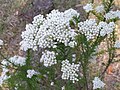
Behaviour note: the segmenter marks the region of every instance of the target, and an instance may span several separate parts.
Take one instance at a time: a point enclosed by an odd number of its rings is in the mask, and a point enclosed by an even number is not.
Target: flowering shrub
[[[109,0],[111,1],[104,2],[100,6],[94,7],[94,3],[90,3],[83,7],[83,8],[87,13],[89,17],[89,13],[95,14],[96,18],[97,19],[92,19],[88,17],[88,19],[82,22],[81,22],[80,18],[80,14],[75,10],[73,9],[69,9],[63,12],[61,12],[57,10],[52,10],[50,14],[44,15],[40,14],[34,17],[32,23],[26,25],[26,30],[22,32],[21,37],[22,35],[22,40],[20,43],[20,49],[26,52],[27,53],[26,57],[23,57],[16,55],[8,59],[6,58],[0,53],[0,55],[4,57],[4,60],[1,62],[2,66],[2,72],[0,78],[0,85],[6,86],[10,88],[12,90],[52,90],[50,89],[59,90],[84,90],[99,89],[103,88],[106,84],[102,81],[104,73],[105,73],[110,64],[114,61],[115,55],[115,50],[119,48],[120,48],[120,41],[117,40],[115,36],[115,27],[116,23],[115,23],[119,18],[120,20],[120,11],[113,11],[109,8],[111,8],[113,4],[113,0]],[[108,62],[105,69],[102,74],[97,75],[94,77],[90,78],[89,75],[90,71],[89,70],[89,65],[91,62],[90,58],[91,59],[92,57],[97,55],[97,48],[104,40],[107,40],[108,49],[107,52],[109,53],[109,57]],[[33,59],[32,54],[33,52],[37,52],[39,48],[42,48],[43,50],[41,57],[35,66],[31,63]],[[0,45],[3,45],[3,41],[1,39],[0,41]]]

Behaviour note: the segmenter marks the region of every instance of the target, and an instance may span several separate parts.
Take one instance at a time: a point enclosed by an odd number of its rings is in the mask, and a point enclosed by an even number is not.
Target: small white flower
[[[14,87],[14,90],[18,90],[18,87]]]
[[[77,79],[78,75],[79,74],[75,73],[79,71],[79,68],[80,64],[73,64],[75,63],[70,64],[68,60],[64,60],[63,62],[62,60],[62,66],[61,71],[63,72],[61,77],[63,78],[61,79],[70,79],[74,84],[76,80],[77,81],[78,81],[78,77]]]
[[[0,78],[0,85],[1,87],[5,80],[6,80],[11,77],[6,75],[6,74],[9,70],[7,68],[3,68],[2,71]]]
[[[24,66],[26,63],[26,58],[16,55],[14,56],[9,59],[11,63],[15,64],[16,65]]]
[[[116,48],[120,48],[120,41],[118,39],[115,43],[114,47]]]
[[[73,48],[78,44],[74,41],[71,41],[71,43],[70,41],[68,45]]]
[[[101,21],[98,26],[98,27],[100,31],[100,35],[102,36],[106,36],[104,35],[109,34],[113,32],[115,27],[115,23],[114,22],[110,22],[108,25],[106,22]]]
[[[119,18],[120,20],[120,11],[118,10],[116,11],[109,11],[105,16],[105,17],[107,20],[112,19]]]
[[[44,55],[41,56],[40,61],[41,62],[45,63],[44,64],[44,66],[48,67],[49,66],[53,66],[51,65],[57,64],[56,55],[54,51],[50,51],[46,50],[45,51],[41,53]]]
[[[104,84],[98,77],[95,77],[93,81],[93,89],[103,88],[105,86],[105,82]]]
[[[88,41],[89,40],[94,39],[97,35],[98,37],[99,32],[99,28],[97,26],[96,20],[94,19],[87,19],[86,21],[78,23],[79,30],[78,30],[80,33],[85,35]]]
[[[23,31],[21,35],[23,40],[20,42],[21,47],[19,48],[22,50],[27,51],[29,49],[33,49],[34,51],[37,50],[37,41],[35,39],[37,33],[39,29],[37,29],[39,28],[32,24],[27,24],[25,29],[27,30],[25,31]]]
[[[30,44],[29,44],[25,41],[21,41],[20,43],[21,47],[20,45],[20,50],[26,51],[30,48]]]
[[[95,9],[97,13],[101,13],[105,11],[104,9],[104,5],[99,5],[101,6],[97,6]]]
[[[87,12],[89,12],[93,10],[93,6],[92,3],[90,3],[83,7],[83,9]]]
[[[115,13],[116,17],[118,17],[120,20],[120,10],[117,10]]]
[[[54,82],[51,82],[51,86],[55,85],[54,84]]]
[[[60,88],[62,89],[60,90],[65,90],[65,86],[64,86]]]
[[[37,72],[36,71],[32,69],[33,70],[27,70],[27,78],[32,78],[33,75],[37,75],[39,73]]]
[[[67,18],[71,19],[73,16],[77,16],[78,18],[79,14],[76,10],[75,10],[71,8],[69,9],[64,12],[64,16]]]
[[[114,12],[115,11],[112,11],[108,12],[105,16],[105,17],[107,20],[116,18],[116,16]]]

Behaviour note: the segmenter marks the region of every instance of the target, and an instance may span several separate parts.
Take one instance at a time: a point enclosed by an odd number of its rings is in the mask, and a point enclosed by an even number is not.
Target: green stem
[[[110,10],[112,5],[113,5],[113,1],[115,0],[110,0],[110,2],[107,9],[106,8],[106,12],[107,14]]]
[[[27,67],[26,66],[26,70],[29,69],[30,69],[30,65],[31,55],[30,49],[27,50],[27,54],[26,58],[27,56],[26,61],[26,65]],[[27,77],[26,81],[28,85],[28,89],[31,90],[35,90],[35,87],[29,82],[32,81],[28,78]]]
[[[89,90],[88,86],[87,75],[86,77],[87,73],[86,75],[87,71],[87,65],[86,67],[87,63],[86,65],[84,63],[82,66],[84,79],[85,81],[85,89],[88,90]]]
[[[28,52],[27,53],[26,64],[27,65],[29,66],[30,65],[30,61],[31,57],[30,49],[26,51]]]
[[[86,50],[83,44],[81,44],[82,52],[83,55],[81,55],[82,59],[81,63],[83,71],[83,74],[85,82],[85,90],[89,90],[88,86],[87,73],[88,59],[89,58],[88,51],[88,46]],[[84,38],[83,36],[82,38]],[[87,43],[86,44],[87,46]],[[84,51],[84,49],[85,49],[85,50]],[[82,56],[83,56],[83,57],[82,58]]]
[[[111,36],[110,40],[108,38],[107,43],[108,46],[106,47],[108,47],[109,59],[107,64],[103,72],[102,71],[102,76],[101,77],[104,75],[108,68],[111,64],[112,63],[115,56],[114,52],[115,54],[115,50],[114,49],[110,50],[112,49],[110,48],[114,48],[115,40],[115,33],[114,30]],[[110,43],[108,42],[110,41]],[[110,45],[110,46],[109,47],[109,45]]]

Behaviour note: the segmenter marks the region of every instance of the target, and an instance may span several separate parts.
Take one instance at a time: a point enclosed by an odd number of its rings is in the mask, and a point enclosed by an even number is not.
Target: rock
[[[86,13],[83,9],[83,5],[82,7],[81,2],[83,0],[52,0],[54,1],[53,4],[54,2],[54,7],[55,9],[59,9],[60,11],[64,11],[70,8],[72,8],[76,10],[80,13],[80,17],[81,21],[87,20],[86,19]]]
[[[37,12],[43,14],[49,13],[54,7],[53,6],[53,1],[51,0],[34,0],[33,3],[33,9],[36,10],[36,14]]]
[[[80,21],[85,21],[87,19],[87,15],[84,9],[83,10],[83,6],[80,4],[77,5],[73,8],[78,11],[77,12],[81,13],[80,14]]]
[[[58,10],[63,11],[70,8],[74,8],[76,4],[78,4],[82,1],[80,0],[53,0],[54,5],[55,9],[60,9]]]
[[[32,1],[28,1],[28,2],[23,8],[20,12],[19,16],[22,20],[23,21],[24,20],[28,22],[31,22],[33,19],[33,17],[39,14],[44,14],[49,13],[53,8],[54,10],[53,5],[53,1],[51,0],[30,0]]]

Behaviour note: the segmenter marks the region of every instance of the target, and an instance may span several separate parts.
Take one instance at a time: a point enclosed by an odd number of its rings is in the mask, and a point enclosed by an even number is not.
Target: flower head
[[[33,75],[37,75],[39,73],[37,72],[36,71],[32,69],[33,70],[27,70],[27,78],[32,78]]]
[[[101,6],[97,6],[95,9],[97,13],[101,13],[105,11],[104,9],[104,5],[99,5]]]
[[[104,36],[113,32],[115,27],[115,23],[114,22],[110,22],[109,24],[105,22],[100,22],[98,26],[98,27],[100,31],[100,35],[103,36]]]
[[[77,79],[78,75],[76,72],[80,70],[79,69],[80,64],[73,64],[75,63],[70,64],[68,60],[64,60],[63,62],[62,60],[62,66],[61,71],[63,72],[62,75],[62,79],[69,79],[73,81],[74,84],[76,80],[77,81],[78,81],[78,77]]]
[[[105,86],[105,82],[104,84],[98,77],[95,77],[93,81],[93,89],[103,88]]]
[[[41,60],[39,61],[44,63],[44,66],[48,67],[49,66],[53,66],[51,65],[57,64],[56,55],[54,51],[51,51],[45,50],[45,52],[42,52],[42,55],[40,59]]]
[[[93,8],[92,3],[90,3],[83,7],[83,9],[87,12],[89,12],[93,10]]]
[[[107,20],[111,19],[115,19],[116,18],[120,19],[120,11],[118,10],[116,11],[110,11],[107,13],[106,13],[105,17]]]
[[[8,73],[9,71],[7,68],[3,67],[2,70],[0,78],[0,86],[2,86],[4,82],[5,81],[9,78],[11,77],[7,75],[7,71]]]
[[[114,47],[116,48],[120,48],[120,41],[118,39],[115,43]]]
[[[74,30],[74,29],[71,28],[69,22],[72,18],[74,16],[78,17],[79,15],[79,13],[76,13],[78,12],[72,9],[68,9],[70,10],[67,10],[63,12],[61,12],[57,10],[52,10],[51,13],[47,14],[45,18],[44,19],[43,15],[38,14],[40,15],[35,16],[33,21],[32,24],[27,24],[26,27],[26,31],[23,31],[21,37],[22,35],[22,39],[23,39],[20,43],[21,47],[20,48],[25,51],[29,49],[33,49],[34,51],[37,50],[38,47],[43,48],[56,48],[56,44],[58,43],[62,43],[66,46],[74,47],[76,44],[75,38],[77,34]]]
[[[14,56],[9,59],[11,63],[15,64],[16,65],[24,66],[26,63],[26,58],[16,55]]]
[[[80,33],[85,35],[88,41],[89,40],[94,39],[97,35],[98,37],[99,31],[99,30],[97,26],[97,24],[95,20],[96,19],[89,19],[83,22],[78,23],[79,30],[78,30]]]

